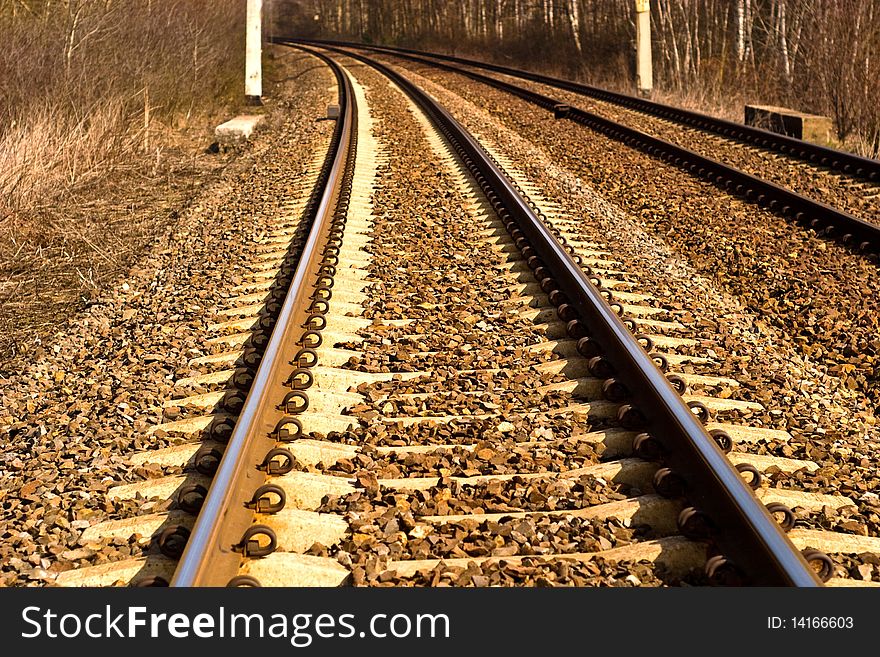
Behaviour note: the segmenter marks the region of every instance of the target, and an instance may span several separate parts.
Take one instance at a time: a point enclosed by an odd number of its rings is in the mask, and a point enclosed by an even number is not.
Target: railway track
[[[494,72],[512,78],[534,82],[547,86],[572,92],[684,125],[773,151],[855,177],[871,180],[880,180],[880,161],[797,139],[759,128],[660,103],[643,98],[520,69],[464,58],[411,49],[386,46],[378,46],[347,42],[328,41],[324,43],[360,48],[381,53],[414,55],[425,59],[429,58]]]
[[[622,269],[608,245],[584,239],[583,219],[559,215],[503,155],[489,153],[432,99],[399,74],[360,55],[343,68],[321,55],[337,76],[341,111],[331,147],[314,177],[300,182],[308,193],[265,244],[265,255],[215,328],[214,352],[191,362],[200,373],[176,381],[181,396],[167,403],[190,414],[152,429],[188,438],[176,446],[137,453],[130,461],[176,472],[109,490],[111,499],[170,499],[169,510],[91,525],[83,541],[141,536],[144,556],[65,572],[56,581],[62,585],[339,585],[609,583],[719,582],[781,585],[854,584],[842,577],[841,559],[880,550],[876,538],[792,526],[797,515],[854,505],[846,496],[766,486],[766,473],[811,471],[812,463],[755,450],[762,443],[785,444],[786,432],[747,425],[747,417],[761,406],[729,395],[737,380],[714,374],[711,347],[689,336],[689,322],[638,286],[638,274]],[[211,390],[187,395],[194,386]]]
[[[631,97],[549,77],[458,58],[392,48],[344,44],[353,48],[361,48],[450,72],[492,86],[551,112],[558,118],[571,120],[670,163],[737,195],[862,252],[876,254],[880,244],[880,226],[877,222],[880,166],[876,161],[778,135],[762,130]],[[594,100],[586,109],[579,107],[585,96]],[[495,76],[478,73],[473,68],[489,69]]]
[[[496,73],[512,79],[526,80],[557,89],[563,90],[636,111],[644,115],[651,115],[670,122],[692,127],[703,132],[713,133],[730,140],[776,152],[793,159],[799,159],[856,178],[873,181],[880,180],[880,161],[805,141],[759,128],[630,95],[516,68],[470,59],[412,49],[369,45],[354,42],[324,41],[329,44],[364,49],[379,53],[415,55],[423,60],[431,59],[449,62]]]

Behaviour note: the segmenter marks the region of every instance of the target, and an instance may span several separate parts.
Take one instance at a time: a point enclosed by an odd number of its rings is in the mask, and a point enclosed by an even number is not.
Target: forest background
[[[777,104],[833,117],[838,139],[864,156],[880,155],[880,0],[650,0],[656,99],[742,121],[744,103]],[[537,70],[633,93],[635,50],[635,0],[350,0],[275,0],[274,29],[281,33],[356,40],[368,43],[429,49]]]

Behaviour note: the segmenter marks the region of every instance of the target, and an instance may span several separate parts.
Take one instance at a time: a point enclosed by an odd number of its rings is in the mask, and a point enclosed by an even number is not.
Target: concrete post
[[[638,90],[641,95],[650,95],[653,85],[650,19],[650,0],[636,0],[636,81]]]
[[[261,77],[262,6],[262,0],[247,0],[246,27],[246,52],[245,75],[245,90],[246,102],[251,105],[261,105],[262,88]]]

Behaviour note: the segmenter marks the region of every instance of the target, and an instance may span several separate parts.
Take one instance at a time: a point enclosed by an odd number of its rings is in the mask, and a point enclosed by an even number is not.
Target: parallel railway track
[[[528,72],[447,56],[384,47],[344,44],[350,48],[360,48],[448,71],[499,89],[553,113],[557,118],[572,120],[609,137],[668,162],[718,186],[727,192],[747,199],[830,238],[872,255],[880,251],[880,226],[875,218],[877,185],[880,162],[758,129],[635,98]],[[820,179],[825,169],[838,172],[842,176],[865,180],[855,186],[868,186],[868,198],[851,200],[853,204],[866,206],[859,216],[837,206],[835,195],[821,194],[814,183],[811,193],[798,192],[762,175],[748,172],[711,154],[711,145],[698,151],[678,139],[671,141],[641,127],[635,116],[620,116],[614,113],[591,111],[575,106],[572,94],[580,94],[713,134],[729,140],[739,140],[755,148],[779,153],[804,167],[815,169]],[[486,69],[518,80],[503,79],[476,72],[474,68]],[[547,95],[554,88],[572,92],[561,98]],[[521,80],[541,83],[537,87]],[[858,196],[851,188],[846,194]],[[802,186],[810,187],[811,183],[805,181]]]
[[[242,316],[217,325],[219,345],[233,347],[193,362],[206,370],[177,384],[214,387],[210,392],[171,400],[194,415],[158,429],[191,437],[177,446],[136,454],[132,461],[182,468],[182,473],[110,490],[113,497],[169,497],[171,511],[90,526],[89,539],[136,535],[150,537],[143,558],[65,572],[58,584],[230,585],[471,584],[590,581],[610,563],[649,564],[658,580],[809,586],[843,583],[833,555],[876,551],[876,539],[792,527],[792,507],[815,511],[853,503],[843,496],[761,487],[762,472],[810,470],[809,462],[751,452],[750,445],[763,440],[786,442],[786,433],[742,424],[755,405],[712,393],[738,382],[714,375],[700,342],[687,338],[688,328],[622,271],[606,245],[582,241],[577,219],[547,218],[546,201],[514,173],[515,165],[491,154],[430,97],[397,72],[360,55],[341,65],[313,50],[332,67],[338,81],[341,112],[334,138],[299,222],[282,226],[229,314]],[[425,191],[409,190],[406,203],[389,202],[388,188],[399,188],[407,166],[436,177]],[[380,83],[407,94],[408,113],[366,103]],[[415,126],[420,152],[397,138]]]
[[[520,69],[464,58],[404,48],[368,45],[351,42],[323,42],[393,54],[406,54],[464,65],[538,83],[590,97],[706,131],[737,140],[850,175],[868,180],[880,180],[880,161],[797,139],[762,129],[641,98],[597,87]]]

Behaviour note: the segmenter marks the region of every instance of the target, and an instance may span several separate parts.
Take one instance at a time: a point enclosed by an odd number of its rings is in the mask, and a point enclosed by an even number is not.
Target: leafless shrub
[[[164,134],[161,125],[180,126],[198,114],[213,112],[232,97],[232,89],[241,74],[241,49],[242,2],[227,0],[0,0],[0,142],[0,222],[44,204],[49,204],[80,186],[110,173],[118,166],[132,166],[149,144],[146,133],[155,121],[157,138]]]

